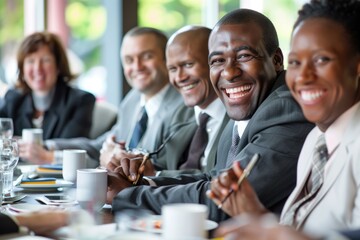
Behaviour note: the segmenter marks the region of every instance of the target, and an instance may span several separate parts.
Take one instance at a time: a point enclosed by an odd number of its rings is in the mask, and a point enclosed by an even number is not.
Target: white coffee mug
[[[208,209],[206,205],[196,204],[187,204],[180,203],[178,204],[174,204],[164,205],[162,208],[163,230],[163,237],[165,240],[172,239],[170,240],[199,239],[203,239],[207,237],[207,233],[205,229],[205,226],[208,213]]]
[[[101,209],[106,202],[107,188],[107,171],[103,169],[81,169],[77,171],[77,180],[76,199],[79,203],[82,208],[88,210],[93,210],[97,211]]]
[[[75,182],[76,182],[77,176],[77,170],[86,168],[86,152],[85,150],[73,149],[65,149],[67,150],[63,150],[63,172],[62,170],[63,179],[68,181]]]
[[[43,129],[35,128],[28,128],[22,130],[22,141],[28,143],[35,143],[41,145],[43,145]]]

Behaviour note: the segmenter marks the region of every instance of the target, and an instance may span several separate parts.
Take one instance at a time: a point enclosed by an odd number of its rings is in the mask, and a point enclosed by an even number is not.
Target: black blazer
[[[19,231],[19,228],[15,222],[8,216],[4,214],[0,213],[0,235],[6,234],[15,233]]]
[[[305,119],[299,106],[292,97],[284,82],[283,74],[277,81],[270,94],[258,108],[250,120],[240,140],[236,159],[241,162],[242,167],[246,166],[248,162],[255,153],[259,153],[261,158],[252,171],[248,178],[264,206],[273,212],[280,213],[286,199],[295,186],[297,160],[304,141],[308,133],[314,126]],[[161,208],[164,204],[175,203],[195,203],[206,204],[209,208],[209,219],[220,221],[228,218],[213,202],[206,197],[206,192],[210,186],[212,176],[217,175],[219,171],[231,167],[232,162],[227,162],[227,156],[231,144],[233,121],[230,121],[223,132],[219,142],[217,154],[217,162],[211,174],[181,175],[175,178],[163,178],[159,177],[153,179],[159,187],[142,186],[122,190],[115,198],[113,202],[113,210],[118,210],[130,208],[142,208],[149,209],[157,214],[161,214]]]
[[[53,101],[50,107],[44,114],[43,131],[43,139],[60,138],[88,137],[92,122],[92,114],[95,102],[95,97],[90,93],[70,87],[62,81],[58,80]],[[14,135],[21,136],[23,128],[33,128],[32,121],[32,117],[35,110],[34,107],[31,93],[24,94],[15,89],[9,89],[5,96],[5,104],[0,110],[0,116],[12,118],[14,123]]]

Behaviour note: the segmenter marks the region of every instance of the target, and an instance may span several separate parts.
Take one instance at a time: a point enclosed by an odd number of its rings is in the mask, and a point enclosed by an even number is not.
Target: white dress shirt
[[[240,140],[248,124],[249,120],[244,120],[242,121],[235,121],[234,126],[237,126],[238,132],[240,138]]]
[[[215,100],[204,109],[199,108],[201,107],[196,106],[194,107],[195,117],[197,125],[199,125],[199,118],[200,114],[205,113],[209,115],[210,117],[208,121],[206,126],[206,130],[208,134],[208,143],[205,149],[204,154],[201,160],[201,164],[202,168],[205,168],[207,164],[207,158],[214,144],[216,138],[219,133],[219,130],[221,126],[226,113],[226,111],[225,107],[219,98]]]
[[[154,96],[147,100],[145,100],[145,97],[142,93],[140,100],[140,104],[138,110],[138,116],[142,115],[141,114],[141,110],[145,105],[145,108],[148,118],[147,126],[149,127],[154,121],[156,114],[160,107],[161,103],[162,103],[165,96],[167,90],[170,86],[171,85],[167,84],[156,94]],[[129,132],[132,133],[128,136],[127,143],[129,143],[131,139],[136,123],[137,122],[133,122],[132,125],[132,130]]]

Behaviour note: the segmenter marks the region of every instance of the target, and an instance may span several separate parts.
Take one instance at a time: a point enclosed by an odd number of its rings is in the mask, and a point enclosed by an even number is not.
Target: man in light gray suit
[[[211,30],[209,28],[197,26],[187,26],[180,29],[172,35],[167,44],[166,56],[170,82],[181,94],[184,100],[186,106],[179,108],[176,112],[165,119],[157,137],[157,148],[165,143],[165,147],[154,157],[152,162],[149,160],[145,167],[145,176],[151,176],[157,175],[166,176],[174,176],[181,173],[197,173],[211,170],[214,166],[218,142],[221,134],[229,119],[224,106],[216,94],[211,83],[209,75],[209,66],[207,62],[208,51],[207,44]],[[206,125],[206,131],[208,138],[204,151],[196,158],[192,158],[194,154],[190,151],[189,146],[195,137],[200,124],[200,115],[204,113],[209,115]],[[128,159],[138,157],[129,155],[125,153],[120,155],[107,167],[113,170],[121,164],[123,170],[128,163],[123,163]],[[195,164],[191,166],[191,160],[196,160]],[[137,160],[131,160],[132,163]],[[190,115],[191,119],[187,120]]]
[[[152,28],[136,27],[128,32],[123,39],[121,50],[121,57],[126,79],[133,88],[127,95],[120,104],[118,120],[115,126],[108,132],[93,140],[85,138],[66,139],[54,139],[50,141],[46,141],[46,145],[52,150],[63,149],[85,149],[90,157],[94,160],[90,166],[98,166],[99,152],[102,147],[100,158],[101,165],[105,166],[111,159],[116,148],[125,148],[128,144],[133,134],[141,109],[145,107],[148,117],[146,130],[136,147],[144,148],[150,150],[154,150],[155,139],[156,133],[167,114],[172,114],[177,108],[183,104],[181,97],[178,93],[169,83],[165,59],[165,51],[167,38],[161,31]]]

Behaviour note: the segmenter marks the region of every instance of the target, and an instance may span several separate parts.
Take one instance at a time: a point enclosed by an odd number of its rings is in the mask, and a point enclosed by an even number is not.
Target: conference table
[[[39,165],[19,164],[13,181],[18,182],[13,190],[13,195],[22,199],[3,205],[2,209],[7,211],[10,214],[17,214],[24,212],[39,210],[46,208],[63,208],[71,212],[69,226],[60,229],[51,234],[51,239],[109,239],[113,240],[132,239],[146,239],[161,240],[161,232],[155,228],[155,223],[159,221],[159,216],[150,215],[143,215],[138,211],[134,211],[130,212],[126,210],[115,215],[112,212],[111,205],[105,204],[102,209],[97,211],[93,209],[82,209],[76,201],[76,188],[75,184],[59,184],[36,187],[28,187],[22,184],[18,184],[20,180],[28,177],[35,173],[39,174],[38,170]],[[62,173],[52,173],[50,174],[40,175],[40,177],[57,177],[56,183],[63,183]],[[59,201],[62,197],[66,197],[66,201]],[[0,239],[9,239],[5,236],[0,236]],[[49,198],[60,198],[56,200],[49,200]],[[24,234],[17,234],[16,238]],[[143,219],[146,219],[145,226]],[[131,224],[127,223],[132,220]]]
[[[17,187],[20,185],[14,187],[13,192],[13,196],[23,197],[21,200],[3,205],[3,211],[10,214],[16,214],[39,210],[47,208],[64,208],[70,211],[71,215],[70,219],[74,221],[67,227],[57,230],[51,235],[51,239],[76,239],[80,237],[78,232],[76,237],[72,236],[75,227],[78,228],[80,224],[84,232],[92,232],[94,239],[101,239],[101,237],[96,236],[96,232],[106,232],[108,236],[117,231],[117,226],[115,222],[115,218],[112,212],[110,205],[106,205],[99,211],[95,211],[87,209],[83,210],[76,202],[76,186],[74,185],[62,187],[51,186],[47,188],[42,185],[38,188],[30,187],[29,188]],[[18,178],[25,177],[36,172],[38,165],[20,164],[17,171],[22,173],[21,177],[16,174],[14,176],[14,182]],[[74,201],[69,201],[65,204],[52,204],[48,202],[48,205],[40,199],[44,199],[44,196],[66,196]],[[19,237],[25,235],[23,233],[12,235],[12,237]],[[85,211],[87,214],[83,218],[79,217],[79,213],[85,214]],[[11,236],[1,236],[0,239],[7,239]],[[58,176],[54,175],[57,179],[61,181],[61,175]],[[84,224],[84,218],[86,220]]]

